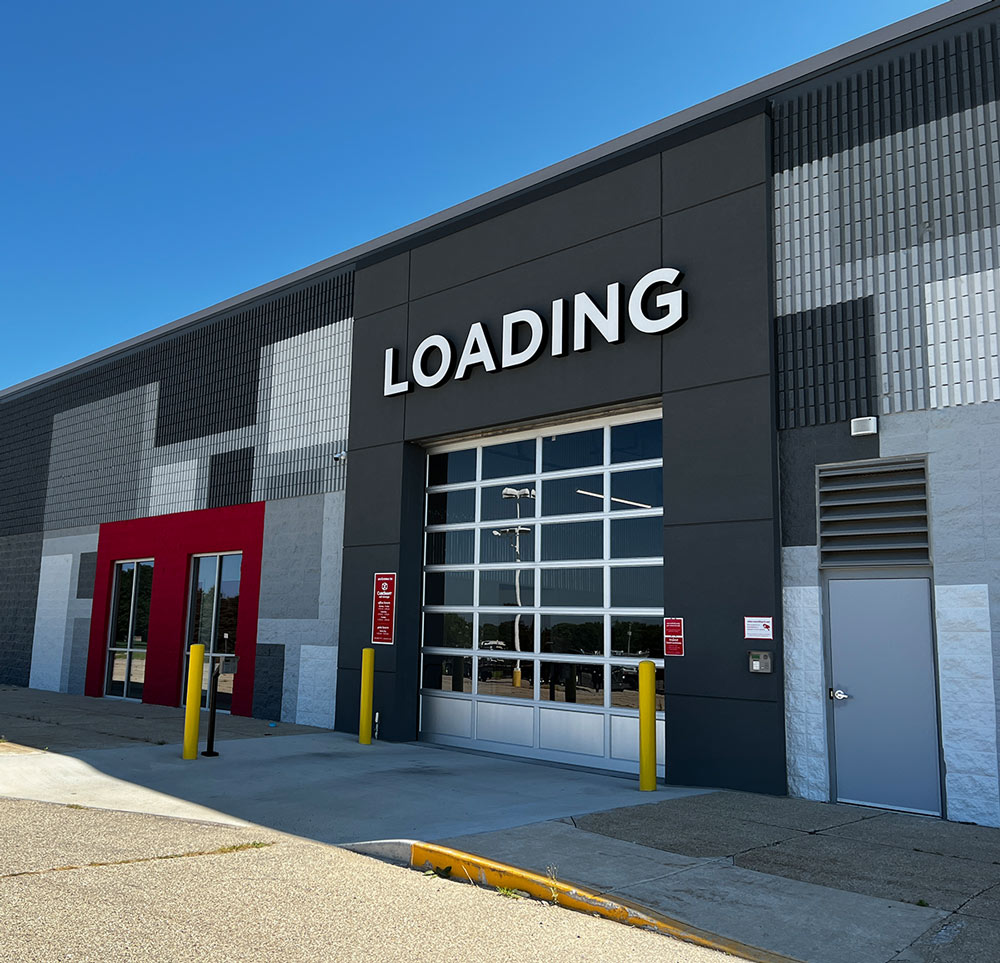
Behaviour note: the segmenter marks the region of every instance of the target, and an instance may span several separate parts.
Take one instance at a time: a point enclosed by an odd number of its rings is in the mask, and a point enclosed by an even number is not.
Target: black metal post
[[[220,754],[214,750],[216,719],[217,690],[219,679],[221,673],[222,659],[215,658],[210,680],[209,697],[209,720],[207,738],[207,748],[201,754],[208,757],[215,757]]]

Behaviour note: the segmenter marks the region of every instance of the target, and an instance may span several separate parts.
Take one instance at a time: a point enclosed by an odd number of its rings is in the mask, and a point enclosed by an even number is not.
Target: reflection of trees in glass
[[[624,619],[612,619],[611,644],[613,653],[638,656],[662,655],[662,623],[659,619],[637,618],[632,620]]]
[[[445,613],[444,617],[442,645],[449,647],[464,647],[469,645],[471,641],[472,625],[471,620],[459,613]]]
[[[602,655],[604,650],[603,620],[576,621],[568,619],[548,626],[543,624],[541,632],[542,651]]]
[[[128,634],[131,610],[134,573],[134,563],[128,563],[118,566],[117,589],[114,630],[112,636],[112,646],[124,648],[128,645]]]
[[[481,620],[480,627],[480,641],[482,645],[487,645],[491,648],[502,648],[519,651],[524,650],[531,651],[533,647],[533,621],[532,616],[522,614],[513,619],[498,621],[491,621]],[[518,646],[515,641],[515,629],[517,618],[520,622],[517,637]]]
[[[147,643],[147,639],[153,577],[153,562],[139,562],[138,567],[138,578],[136,586],[136,602],[133,632],[133,644],[145,647]]]

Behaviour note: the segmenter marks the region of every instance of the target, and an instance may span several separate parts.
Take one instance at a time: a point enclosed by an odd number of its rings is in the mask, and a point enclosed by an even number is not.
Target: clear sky
[[[160,3],[55,0],[6,5],[0,29],[0,334],[0,387],[14,384],[281,276],[785,66],[932,6],[920,0],[840,0],[833,4],[793,0],[678,2],[674,0],[505,0],[501,2],[363,2],[174,0]]]

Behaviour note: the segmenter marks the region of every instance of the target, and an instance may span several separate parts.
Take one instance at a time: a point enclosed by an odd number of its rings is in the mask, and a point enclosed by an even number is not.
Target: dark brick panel
[[[777,318],[775,323],[777,366],[777,417],[779,429],[819,425],[877,414],[877,364],[876,325],[872,297],[867,297]]]
[[[97,552],[85,552],[80,555],[79,571],[76,595],[77,599],[92,599],[96,575],[97,557]]]
[[[34,532],[0,538],[0,683],[27,686],[29,679],[43,536],[41,532]]]
[[[208,491],[206,508],[213,508],[246,503],[252,501],[252,491],[254,456],[254,449],[250,447],[213,455],[210,461]]]
[[[252,714],[254,718],[279,721],[281,717],[285,646],[277,644],[257,644],[256,649],[254,673],[254,688]]]
[[[797,89],[794,96],[775,100],[773,106],[774,170],[778,172],[924,124],[980,104],[996,101],[1000,95],[1000,20],[995,9],[964,29],[947,28],[929,40],[925,36],[900,48],[873,57],[836,75]]]

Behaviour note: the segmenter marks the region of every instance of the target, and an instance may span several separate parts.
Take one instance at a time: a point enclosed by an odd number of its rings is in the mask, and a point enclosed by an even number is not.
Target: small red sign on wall
[[[682,618],[664,618],[664,656],[684,656],[684,630]]]
[[[372,643],[377,644],[394,644],[394,621],[395,607],[396,573],[376,573],[374,579],[372,638]]]

